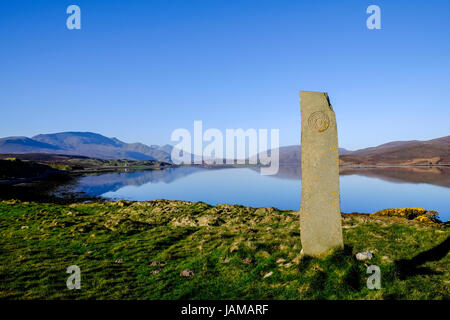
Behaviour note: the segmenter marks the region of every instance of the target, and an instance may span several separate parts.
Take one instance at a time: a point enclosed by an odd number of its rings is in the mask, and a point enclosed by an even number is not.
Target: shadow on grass
[[[298,268],[300,272],[302,272],[309,268],[313,262],[317,261],[321,261],[327,264],[332,264],[336,266],[341,266],[345,265],[347,259],[353,259],[353,253],[352,255],[353,250],[352,246],[344,245],[344,248],[341,250],[337,250],[328,256],[322,259],[309,256],[303,256]]]
[[[398,275],[400,279],[404,279],[409,276],[412,276],[422,274],[426,274],[430,275],[437,274],[442,274],[427,267],[418,267],[426,262],[433,261],[437,261],[445,257],[450,250],[450,236],[447,239],[438,245],[426,251],[420,253],[414,257],[410,259],[403,259],[395,261],[396,270]]]
[[[343,249],[334,252],[325,258],[303,257],[298,269],[304,276],[303,281],[309,282],[309,289],[306,294],[306,298],[319,299],[335,299],[343,298],[348,294],[357,293],[362,289],[364,272],[363,267],[354,257],[352,246],[345,245]]]

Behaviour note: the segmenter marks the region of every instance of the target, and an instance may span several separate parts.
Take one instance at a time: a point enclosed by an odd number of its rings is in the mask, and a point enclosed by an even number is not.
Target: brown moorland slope
[[[346,155],[341,155],[341,164],[345,165],[352,164],[366,164],[389,165],[450,165],[450,136],[424,141],[405,141],[393,142],[374,147],[358,150]]]

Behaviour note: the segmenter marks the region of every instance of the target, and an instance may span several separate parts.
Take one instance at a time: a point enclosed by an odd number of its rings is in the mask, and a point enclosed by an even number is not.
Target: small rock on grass
[[[159,261],[154,261],[150,263],[150,266],[158,266],[163,267],[167,264],[166,263]]]
[[[180,273],[180,276],[187,277],[195,276],[193,275],[195,274],[194,271],[190,270],[184,270]]]
[[[122,259],[117,259],[115,262],[115,263],[120,264],[121,264],[125,261]]]
[[[360,252],[355,255],[356,259],[360,261],[369,260],[373,258],[373,253],[370,251],[366,251],[364,252]]]

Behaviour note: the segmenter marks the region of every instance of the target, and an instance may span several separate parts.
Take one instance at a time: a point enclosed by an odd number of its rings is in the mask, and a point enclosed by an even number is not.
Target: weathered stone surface
[[[342,228],[340,210],[339,175],[339,164],[337,131],[335,115],[326,93],[318,92],[300,91],[301,109],[301,150],[302,185],[300,217],[301,241],[304,255],[317,256],[327,252],[331,249],[343,247]]]

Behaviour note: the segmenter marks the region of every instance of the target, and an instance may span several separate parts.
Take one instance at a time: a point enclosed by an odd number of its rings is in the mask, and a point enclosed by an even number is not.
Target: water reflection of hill
[[[368,167],[350,167],[342,166],[340,169],[340,175],[358,175],[382,179],[386,181],[398,183],[423,183],[446,187],[450,188],[450,167]],[[301,179],[301,166],[281,166],[277,175],[271,176],[275,178],[288,179]]]
[[[109,192],[116,191],[125,186],[140,186],[149,183],[171,183],[186,176],[205,170],[216,170],[196,167],[174,167],[161,170],[109,173],[105,174],[85,176],[79,179],[74,191],[83,192],[89,195],[99,195]],[[450,167],[367,167],[363,168],[355,167],[340,167],[340,176],[349,175],[357,175],[381,179],[387,181],[397,183],[422,183],[446,187],[450,189]],[[298,166],[281,166],[277,175],[269,176],[270,177],[281,179],[294,179],[296,180],[301,178],[301,168]],[[259,169],[252,168],[254,171]]]
[[[149,183],[170,183],[176,180],[196,172],[203,169],[195,167],[174,167],[161,170],[138,171],[132,172],[122,172],[83,176],[78,181],[75,190],[77,192],[83,192],[89,195],[100,195],[107,192],[116,191],[125,186],[140,186]]]
[[[399,183],[423,183],[450,188],[450,167],[383,167],[361,168],[341,167],[340,175],[351,175],[355,174],[370,177],[379,178],[387,181]]]

